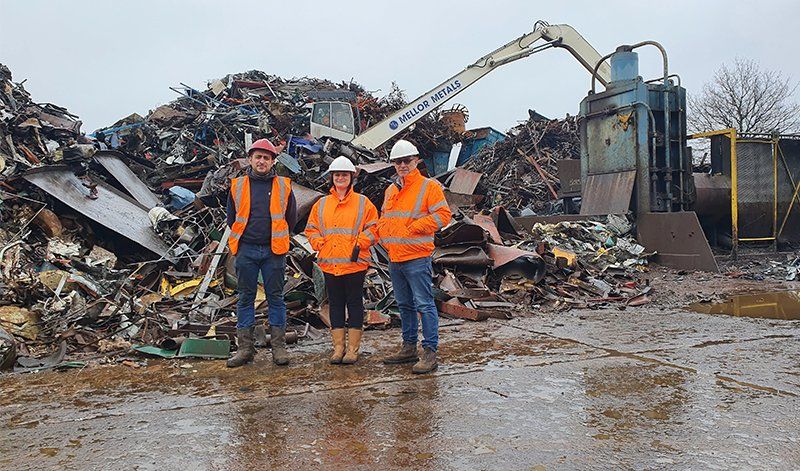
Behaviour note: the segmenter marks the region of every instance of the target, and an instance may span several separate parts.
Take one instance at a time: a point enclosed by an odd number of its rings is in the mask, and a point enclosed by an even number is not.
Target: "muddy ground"
[[[143,366],[103,365],[78,370],[0,376],[0,469],[217,469],[284,468],[355,469],[798,469],[800,462],[800,321],[701,314],[684,309],[691,302],[722,299],[729,294],[800,288],[800,283],[782,281],[771,275],[760,281],[757,266],[744,275],[684,273],[657,268],[644,275],[654,288],[649,305],[624,309],[619,305],[562,312],[548,310],[521,313],[514,319],[472,323],[442,320],[439,370],[434,375],[414,376],[408,366],[385,366],[380,361],[381,354],[399,344],[399,329],[366,332],[361,362],[349,367],[327,365],[327,339],[291,346],[292,364],[287,368],[274,367],[263,350],[253,365],[229,371],[223,361],[145,360]]]

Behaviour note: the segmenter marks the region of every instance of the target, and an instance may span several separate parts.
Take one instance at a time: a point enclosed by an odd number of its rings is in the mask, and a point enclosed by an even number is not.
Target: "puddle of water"
[[[800,291],[778,291],[780,292],[765,293],[749,295],[735,296],[724,302],[714,303],[693,303],[688,308],[697,312],[708,314],[720,314],[747,317],[793,320],[800,320]]]

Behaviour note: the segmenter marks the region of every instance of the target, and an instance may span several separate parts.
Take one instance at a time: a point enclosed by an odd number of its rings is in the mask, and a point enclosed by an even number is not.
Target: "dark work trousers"
[[[248,328],[254,325],[256,290],[257,292],[259,273],[263,280],[264,289],[268,303],[268,317],[270,326],[285,328],[286,322],[286,309],[283,292],[285,277],[286,256],[273,254],[270,245],[258,245],[241,242],[235,260],[235,266],[237,273],[237,288],[239,295],[237,304],[238,328]]]
[[[328,273],[324,273],[325,282],[329,303],[329,312],[332,329],[345,328],[345,307],[347,308],[349,328],[362,329],[364,316],[363,291],[366,270],[354,273],[336,276]]]

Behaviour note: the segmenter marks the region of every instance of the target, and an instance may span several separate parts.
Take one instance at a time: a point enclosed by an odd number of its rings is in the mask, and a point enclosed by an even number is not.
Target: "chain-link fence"
[[[718,225],[729,227],[733,251],[737,250],[739,243],[758,242],[771,242],[775,249],[780,241],[800,245],[800,157],[800,136],[754,135],[738,135],[734,128],[706,133],[696,134],[689,139],[710,138],[711,162],[709,173],[728,177],[730,192],[730,217]]]

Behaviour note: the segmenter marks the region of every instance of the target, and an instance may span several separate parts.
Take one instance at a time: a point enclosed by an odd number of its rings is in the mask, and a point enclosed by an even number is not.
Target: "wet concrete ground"
[[[291,348],[292,364],[287,368],[274,367],[262,351],[254,365],[229,371],[222,361],[185,361],[149,360],[147,367],[104,366],[75,371],[0,376],[0,469],[240,469],[259,468],[437,469],[798,469],[800,462],[800,321],[717,316],[655,306],[624,310],[584,310],[442,327],[441,366],[434,375],[412,376],[409,366],[385,366],[378,360],[383,350],[396,347],[400,331],[366,332],[363,360],[351,367],[327,365],[327,341],[306,342]]]

